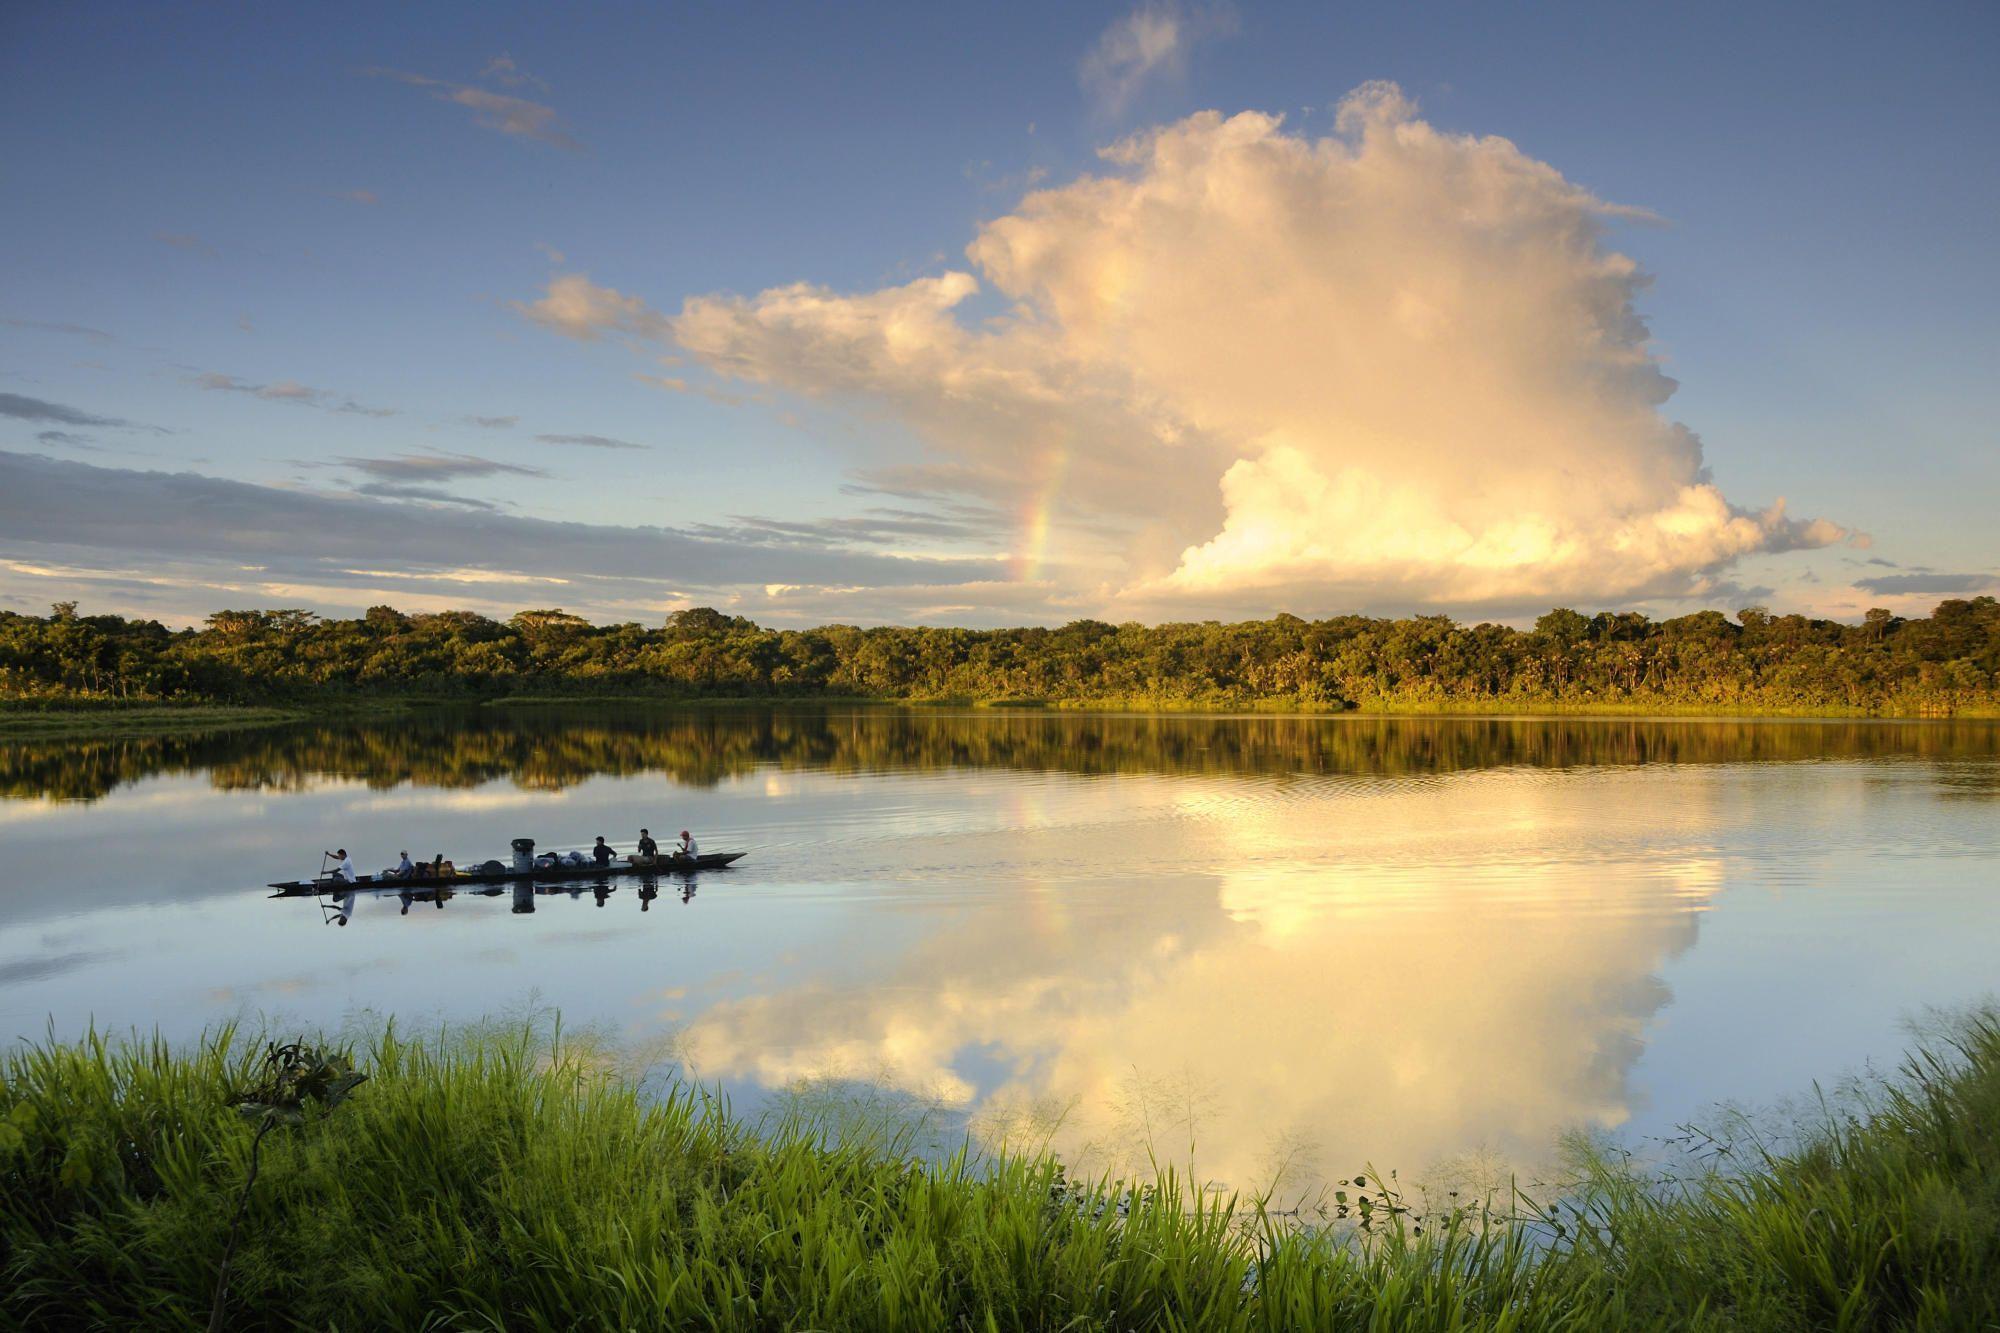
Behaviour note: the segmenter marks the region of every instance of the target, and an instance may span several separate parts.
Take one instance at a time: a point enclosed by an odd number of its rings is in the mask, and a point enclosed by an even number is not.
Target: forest
[[[1522,710],[1931,716],[1972,716],[2000,712],[2000,601],[1984,596],[1942,601],[1928,617],[1906,618],[1872,609],[1858,625],[1747,608],[1733,618],[1712,610],[1657,622],[1641,614],[1551,609],[1526,630],[1495,623],[1462,624],[1442,615],[1116,625],[1085,619],[1057,628],[829,627],[778,631],[706,607],[673,612],[660,626],[594,624],[558,609],[520,611],[504,622],[468,612],[408,614],[380,605],[353,619],[325,618],[297,609],[219,611],[198,628],[174,630],[152,620],[85,614],[62,602],[43,617],[0,611],[0,706],[12,709],[146,704],[325,705],[396,699],[487,701],[503,698],[841,699],[1211,709],[1435,711]]]

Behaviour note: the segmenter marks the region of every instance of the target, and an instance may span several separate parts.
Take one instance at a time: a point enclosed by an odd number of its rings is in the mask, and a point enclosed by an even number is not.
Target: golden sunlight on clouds
[[[1832,523],[1735,505],[1711,482],[1698,437],[1661,411],[1676,385],[1661,370],[1634,302],[1647,280],[1631,259],[1606,247],[1606,219],[1644,215],[1604,203],[1506,140],[1440,132],[1391,84],[1368,84],[1343,101],[1335,134],[1311,139],[1267,114],[1203,112],[1107,148],[1108,173],[1033,193],[981,230],[966,254],[1007,306],[975,321],[981,276],[957,271],[856,295],[798,282],[753,297],[692,296],[672,318],[575,275],[557,279],[529,315],[576,338],[608,331],[669,336],[714,374],[898,415],[934,455],[920,472],[935,491],[974,495],[1022,514],[1023,569],[1056,568],[1067,594],[1140,615],[1181,605],[1334,607],[1366,598],[1449,605],[1688,596],[1706,591],[1733,562],[1755,553],[1829,545],[1848,534]]]

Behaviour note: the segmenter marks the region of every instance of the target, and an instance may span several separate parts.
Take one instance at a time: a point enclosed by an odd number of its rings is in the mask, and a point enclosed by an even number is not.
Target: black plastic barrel
[[[524,872],[533,870],[535,841],[530,838],[514,838],[511,843],[513,854],[513,866],[516,871]]]

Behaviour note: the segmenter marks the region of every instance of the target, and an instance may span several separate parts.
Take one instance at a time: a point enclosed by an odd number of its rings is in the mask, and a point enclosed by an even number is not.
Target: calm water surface
[[[1149,1146],[1228,1184],[1395,1165],[1412,1174],[1544,1159],[1562,1131],[1599,1128],[1638,1142],[1724,1101],[1760,1105],[1898,1055],[1910,1017],[1992,994],[2000,921],[2000,728],[1992,724],[1211,718],[832,710],[491,711],[155,741],[0,744],[0,1037],[135,1026],[183,1038],[235,1015],[324,1025],[388,1014],[416,1024],[552,1008],[636,1048],[664,1050],[744,1105],[860,1087],[944,1109],[958,1133],[1050,1141],[1073,1158],[1121,1166]],[[267,900],[263,882],[313,873],[322,848],[345,844],[365,869],[441,851],[463,863],[505,856],[509,837],[580,846],[600,832],[628,851],[640,825],[751,853],[738,869],[659,887],[541,892],[523,914],[509,897],[461,893],[442,906],[367,897],[342,929],[311,900]]]

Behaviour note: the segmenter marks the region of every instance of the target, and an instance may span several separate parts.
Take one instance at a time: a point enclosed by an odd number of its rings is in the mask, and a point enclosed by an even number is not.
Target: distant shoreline
[[[224,704],[97,701],[82,707],[13,700],[0,701],[0,741],[118,738],[265,727],[314,721],[367,719],[433,708],[475,709],[633,707],[703,710],[777,709],[858,706],[913,710],[954,708],[974,711],[1168,715],[1407,719],[1438,718],[1522,721],[1586,718],[1646,720],[1893,721],[1980,721],[2000,719],[2000,710],[1973,706],[1956,712],[1788,708],[1739,703],[1702,706],[1634,704],[1630,702],[1564,703],[1551,701],[1371,702],[1351,708],[1302,705],[1290,700],[1200,701],[1129,699],[1069,699],[875,698],[847,696],[725,696],[625,695],[509,695],[490,698],[392,697],[249,706]]]

